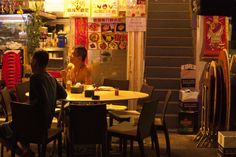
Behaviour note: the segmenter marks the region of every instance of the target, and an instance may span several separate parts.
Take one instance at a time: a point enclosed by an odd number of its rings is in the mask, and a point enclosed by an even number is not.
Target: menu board
[[[125,20],[121,18],[92,18],[94,19],[89,19],[88,24],[88,38],[89,42],[88,45],[88,49],[108,50],[112,50],[125,49],[127,48],[127,37]]]
[[[100,0],[98,1],[91,1],[92,5],[92,15],[90,16],[95,17],[117,17],[118,13],[118,0]]]
[[[65,3],[65,16],[76,16],[89,17],[90,15],[90,1],[88,0],[66,0],[69,1]]]

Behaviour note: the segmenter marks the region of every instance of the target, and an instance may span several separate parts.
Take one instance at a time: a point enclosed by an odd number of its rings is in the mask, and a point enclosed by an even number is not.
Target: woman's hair
[[[33,56],[33,59],[35,59],[40,67],[43,68],[44,68],[48,65],[49,57],[49,56],[47,52],[43,50],[38,50],[40,51],[36,51]]]
[[[77,47],[74,49],[74,53],[78,54],[77,55],[77,56],[82,57],[82,61],[84,62],[87,56],[87,51],[85,47],[80,47],[82,46],[78,47]]]

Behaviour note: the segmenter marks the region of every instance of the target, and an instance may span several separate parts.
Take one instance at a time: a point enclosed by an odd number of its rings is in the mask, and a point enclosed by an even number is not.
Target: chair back
[[[12,119],[14,135],[16,136],[17,140],[29,143],[43,143],[45,139],[47,136],[47,125],[43,124],[41,117],[40,112],[37,111],[33,105],[31,105],[24,103],[12,101],[11,103],[12,115]]]
[[[149,99],[152,98],[152,95],[154,91],[154,86],[153,86],[147,84],[143,84],[141,88],[140,92],[146,93],[150,96],[148,98],[144,98],[138,99],[137,105],[138,104],[139,105],[143,105],[144,102]]]
[[[106,141],[107,130],[107,126],[106,113],[107,113],[106,108],[106,104],[96,104],[82,105],[74,104],[76,105],[71,104],[69,108],[69,137],[70,141],[74,144],[101,144]]]
[[[151,129],[153,126],[153,124],[157,108],[158,102],[157,98],[150,100],[144,102],[138,122],[138,135],[141,139],[145,139],[143,138],[150,136],[151,130]]]
[[[27,97],[25,94],[27,91],[28,93],[30,89],[30,85],[29,81],[25,82],[24,82],[16,85],[16,91],[17,97],[19,102],[26,102],[28,98]]]
[[[3,108],[6,116],[6,121],[8,121],[12,119],[12,112],[10,104],[11,102],[11,97],[7,87],[6,87],[2,89],[1,92],[2,100],[3,104]]]
[[[119,88],[121,90],[128,90],[129,88],[129,80],[118,80],[105,78],[103,84],[105,86],[110,86],[115,88]]]
[[[163,123],[165,123],[165,117],[168,105],[169,101],[171,97],[172,91],[170,90],[168,90],[165,97],[163,108],[161,118]]]

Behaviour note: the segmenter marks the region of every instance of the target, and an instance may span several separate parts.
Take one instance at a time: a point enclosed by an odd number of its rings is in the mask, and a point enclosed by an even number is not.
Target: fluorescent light
[[[64,0],[45,0],[44,7],[46,12],[64,12]]]

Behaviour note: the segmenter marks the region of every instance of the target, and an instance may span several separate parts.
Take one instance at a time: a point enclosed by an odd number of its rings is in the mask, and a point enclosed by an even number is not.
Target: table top
[[[143,98],[145,98],[149,96],[148,94],[141,92],[133,91],[123,90],[119,90],[119,95],[115,95],[115,91],[96,91],[95,90],[94,95],[100,96],[100,99],[98,100],[94,100],[90,97],[85,97],[84,91],[83,93],[75,93],[67,92],[67,98],[62,101],[73,102],[98,102],[114,101],[129,100]],[[26,96],[29,96],[29,92],[28,93],[27,91]]]
[[[135,99],[144,98],[148,97],[149,95],[145,93],[133,91],[121,90],[119,90],[119,95],[115,95],[115,91],[96,91],[95,90],[94,95],[100,96],[100,99],[98,100],[94,100],[90,97],[85,97],[84,92],[79,94],[75,93],[73,93],[67,92],[68,95],[66,99],[64,99],[64,101],[75,102],[90,102],[97,101],[95,102],[101,101],[99,102],[112,101],[129,100]]]

